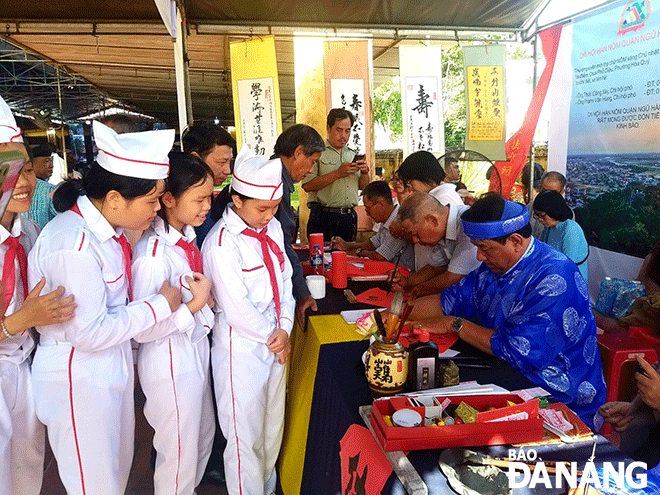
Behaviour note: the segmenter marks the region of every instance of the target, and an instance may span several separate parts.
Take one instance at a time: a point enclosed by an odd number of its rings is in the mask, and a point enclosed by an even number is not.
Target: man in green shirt
[[[358,204],[359,193],[370,181],[369,167],[364,158],[346,146],[348,142],[354,121],[354,117],[350,111],[337,108],[330,111],[327,118],[327,132],[326,149],[303,182],[303,189],[310,194],[310,214],[307,230],[308,234],[322,232],[326,241],[336,236],[348,241],[355,240],[357,229],[357,215],[353,208]]]

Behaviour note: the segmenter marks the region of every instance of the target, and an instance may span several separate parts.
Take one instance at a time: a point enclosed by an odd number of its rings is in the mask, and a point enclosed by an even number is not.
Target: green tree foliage
[[[466,128],[466,114],[463,52],[458,44],[447,49],[443,49],[442,64],[443,107],[445,138],[445,144],[447,149],[464,147]],[[399,77],[396,77],[376,88],[374,95],[374,116],[375,122],[388,132],[392,141],[401,140],[403,131]],[[531,57],[531,48],[525,45],[521,45],[509,50],[508,59],[523,59]],[[491,38],[497,40],[498,36]]]
[[[633,185],[621,190],[609,191],[587,202],[585,206],[575,210],[576,218],[582,227],[589,243],[594,246],[643,258],[648,254],[660,237],[660,224],[657,218],[657,212],[660,205],[660,188],[652,186]]]
[[[402,119],[401,96],[400,90],[399,77],[395,77],[375,89],[374,94],[374,121],[383,128],[389,135],[391,141],[397,141],[401,139],[403,131]]]
[[[443,85],[443,93],[445,141],[446,148],[462,148],[465,142],[466,120],[463,55],[459,45],[456,45],[443,51],[442,63]]]

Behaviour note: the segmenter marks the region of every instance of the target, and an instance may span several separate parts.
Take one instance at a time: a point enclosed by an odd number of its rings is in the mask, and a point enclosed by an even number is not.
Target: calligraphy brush
[[[399,265],[405,246],[400,249],[400,250],[396,258],[395,266],[391,276],[388,280],[388,292],[392,292],[392,284],[395,277],[396,276]]]
[[[398,326],[396,330],[392,336],[391,343],[396,343],[398,340],[407,319],[410,315],[414,307],[416,295],[413,291],[406,302],[399,321]]]
[[[374,314],[374,319],[377,325],[377,327],[382,336],[384,340],[386,339],[387,335],[384,323],[382,319],[382,315],[378,309],[376,309],[373,314]]]

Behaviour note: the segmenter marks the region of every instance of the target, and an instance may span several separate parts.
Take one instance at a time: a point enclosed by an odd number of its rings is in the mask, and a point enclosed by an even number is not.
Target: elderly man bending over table
[[[596,336],[596,326],[590,307],[588,289],[575,264],[563,254],[532,237],[527,208],[523,205],[507,201],[497,194],[490,194],[478,201],[461,216],[464,231],[478,248],[477,257],[482,264],[458,283],[443,290],[440,296],[441,303],[420,308],[428,317],[430,309],[435,309],[435,316],[415,323],[438,333],[456,332],[460,338],[483,351],[500,357],[519,370],[533,382],[551,392],[554,398],[566,404],[588,425],[593,428],[595,414],[607,397]]]

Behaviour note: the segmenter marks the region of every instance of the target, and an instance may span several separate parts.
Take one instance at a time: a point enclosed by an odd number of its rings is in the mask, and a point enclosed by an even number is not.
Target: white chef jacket
[[[21,235],[19,241],[24,248],[27,256],[35,243],[41,229],[35,222],[20,215],[16,215],[10,232],[0,225],[0,274],[4,268],[4,257],[9,247],[1,244],[9,237]],[[0,342],[0,361],[10,361],[16,364],[23,362],[33,349],[35,344],[31,329]],[[18,257],[14,260],[15,270],[15,285],[13,295],[4,315],[10,315],[20,309],[24,301],[23,284],[19,266]],[[43,289],[42,294],[48,293]],[[33,287],[28,284],[28,288]],[[37,284],[36,280],[33,285]]]
[[[0,342],[0,452],[3,459],[0,463],[0,491],[5,495],[38,495],[42,486],[45,439],[45,429],[36,417],[29,361],[35,342],[32,328]],[[26,218],[16,215],[10,232],[0,225],[0,243],[5,241],[10,235],[15,237],[21,234],[19,241],[28,254],[35,242],[40,230],[38,224]],[[20,309],[24,301],[24,286],[17,256],[14,262],[15,278],[14,292],[5,314],[10,315]],[[4,267],[4,257],[8,249],[6,245],[0,245],[0,273]]]
[[[180,289],[182,296],[182,302],[186,303],[192,300],[192,295],[185,280],[186,276],[193,277],[184,249],[175,245],[182,238],[187,242],[195,242],[195,232],[193,227],[185,225],[183,235],[174,228],[165,229],[165,223],[160,217],[156,217],[150,229],[146,231],[135,247],[133,253],[133,294],[135,299],[141,299],[157,293],[165,279],[173,286]],[[157,335],[164,335],[163,327],[167,326],[171,329],[166,336],[157,339],[163,341],[171,332],[187,333],[194,344],[208,335],[214,322],[214,316],[207,304],[199,311],[193,315],[184,303],[166,319],[161,321],[157,325],[135,337],[137,342],[148,342],[153,340],[154,330]]]
[[[295,302],[292,292],[292,268],[284,249],[283,233],[278,220],[274,217],[267,225],[267,233],[281,248],[284,258],[284,271],[280,270],[279,260],[269,249],[269,254],[273,262],[281,304],[280,324],[278,326],[273,293],[268,272],[264,263],[260,242],[254,238],[241,234],[248,227],[229,205],[223,216],[210,231],[205,240],[202,249],[202,255],[205,272],[213,281],[213,294],[216,301],[216,323],[231,326],[235,332],[245,338],[265,344],[272,333],[278,327],[290,334],[294,320]]]
[[[212,449],[215,427],[215,420],[210,381],[210,345],[208,336],[215,317],[207,304],[193,315],[184,303],[171,315],[154,326],[171,328],[173,332],[150,343],[151,332],[144,332],[136,339],[141,342],[137,362],[141,385],[146,397],[145,416],[155,431],[153,444],[157,454],[154,473],[154,489],[156,494],[192,494],[201,480]],[[135,299],[155,294],[165,280],[182,292],[183,303],[193,299],[185,277],[193,275],[184,249],[175,244],[182,239],[196,246],[194,227],[185,226],[182,234],[172,227],[166,228],[165,222],[157,216],[151,227],[136,245],[133,254],[133,292]],[[162,334],[162,328],[154,328],[155,333]]]
[[[257,495],[274,492],[276,484],[275,464],[281,446],[284,418],[286,367],[279,364],[277,356],[264,345],[275,329],[280,328],[291,334],[295,304],[292,292],[292,267],[284,251],[284,238],[279,222],[274,218],[267,224],[267,235],[276,242],[283,255],[283,268],[269,247],[267,255],[272,260],[281,307],[279,325],[277,319],[273,290],[263,256],[260,241],[241,233],[248,227],[232,209],[230,205],[205,239],[202,250],[205,273],[213,279],[213,292],[217,306],[211,355],[219,423],[227,439],[224,457],[227,491],[232,495],[244,494]]]
[[[106,349],[138,337],[143,331],[152,332],[150,325],[163,320],[172,314],[165,296],[158,294],[127,304],[128,284],[121,246],[112,237],[122,235],[122,229],[115,230],[86,196],[80,196],[77,202],[81,215],[71,210],[59,215],[46,225],[29,256],[28,268],[31,284],[35,285],[41,277],[46,277],[46,285],[42,293],[47,293],[62,285],[70,293],[74,295],[77,306],[74,318],[66,322],[49,326],[42,338],[52,339],[56,342],[68,342],[78,350],[90,352]]]

